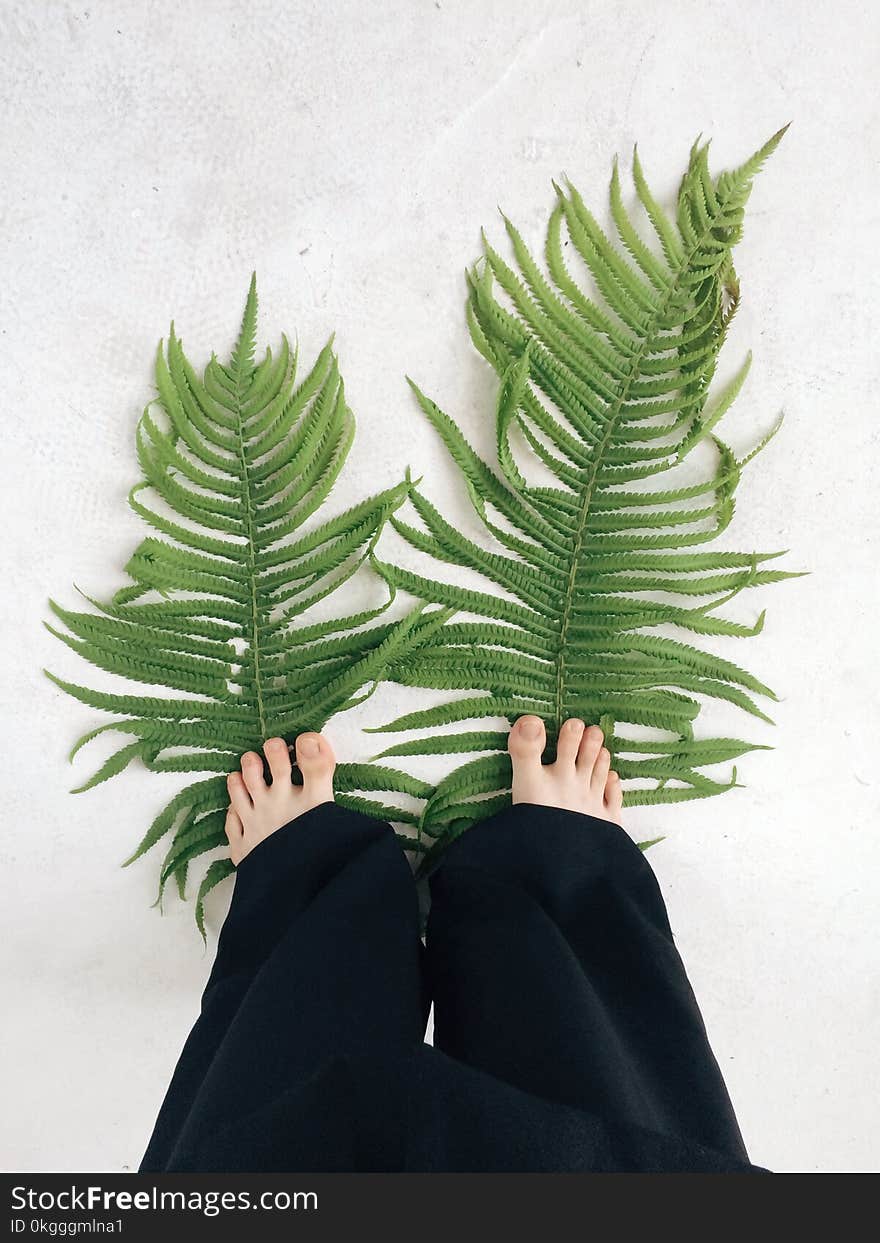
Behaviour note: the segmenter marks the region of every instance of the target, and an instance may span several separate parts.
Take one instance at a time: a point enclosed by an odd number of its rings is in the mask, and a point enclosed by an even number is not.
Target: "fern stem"
[[[260,635],[267,611],[260,607],[256,568],[257,544],[257,527],[245,443],[244,416],[245,380],[250,378],[246,371],[247,353],[244,347],[249,306],[245,313],[245,321],[233,361],[234,403],[237,442],[245,512],[244,520],[246,541],[247,580],[249,588],[250,619],[248,645],[253,661],[253,685],[259,722],[260,737],[265,740],[269,735],[261,672]],[[255,296],[252,282],[249,300]]]
[[[681,257],[673,278],[652,316],[641,345],[632,357],[629,368],[607,419],[605,432],[593,455],[587,482],[578,508],[576,528],[574,532],[572,555],[563,603],[560,631],[554,711],[554,732],[558,732],[564,719],[565,707],[565,656],[571,609],[593,492],[606,449],[620,419],[621,413],[630,396],[631,390],[638,377],[640,365],[657,340],[672,300],[678,295],[682,276],[687,272],[694,256],[711,236],[711,226],[705,228]]]

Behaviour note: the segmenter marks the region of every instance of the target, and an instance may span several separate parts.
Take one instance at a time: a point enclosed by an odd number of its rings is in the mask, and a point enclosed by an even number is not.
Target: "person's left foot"
[[[268,786],[264,778],[263,762],[257,752],[247,752],[242,757],[241,772],[233,772],[226,778],[231,802],[225,826],[232,861],[235,866],[261,841],[292,820],[322,803],[334,801],[332,781],[336,758],[328,741],[321,734],[305,733],[296,738],[296,759],[303,776],[303,786],[295,786],[291,779],[291,759],[287,743],[281,738],[268,739],[263,747],[272,777],[272,784]]]

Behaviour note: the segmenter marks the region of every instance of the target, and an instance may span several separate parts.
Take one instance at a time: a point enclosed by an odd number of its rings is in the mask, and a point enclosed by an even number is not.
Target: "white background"
[[[745,736],[776,745],[740,762],[742,789],[706,802],[628,812],[625,823],[639,837],[668,834],[650,854],[753,1160],[777,1170],[865,1171],[877,1168],[878,1006],[876,449],[877,19],[869,4],[774,3],[435,0],[64,3],[0,3],[2,74],[2,398],[6,793],[0,855],[4,1029],[1,1165],[12,1170],[119,1170],[136,1168],[210,966],[187,907],[171,899],[163,918],[154,910],[155,858],[122,872],[118,865],[179,782],[134,770],[85,795],[68,794],[106,755],[99,742],[67,767],[69,745],[99,718],[52,687],[39,669],[109,687],[43,629],[49,595],[77,608],[73,584],[104,597],[123,583],[122,567],[144,531],[124,500],[137,475],[133,429],[151,390],[153,354],[172,317],[196,366],[232,345],[251,269],[258,270],[262,345],[296,332],[309,361],[332,330],[360,434],[334,500],[340,506],[395,481],[408,460],[447,512],[463,513],[462,495],[403,378],[408,372],[490,452],[494,377],[467,340],[463,270],[478,254],[480,225],[503,247],[500,204],[538,252],[554,197],[550,179],[568,175],[603,218],[612,156],[619,151],[626,184],[634,140],[656,193],[670,204],[693,138],[711,135],[714,170],[741,162],[784,122],[793,126],[755,185],[737,264],[744,292],[727,363],[754,349],[752,376],[720,431],[740,454],[785,410],[784,430],[744,474],[728,548],[791,550],[784,564],[812,575],[738,597],[729,614],[749,622],[768,605],[764,634],[718,647],[777,689],[776,728],[736,717]],[[328,731],[345,756],[365,759],[376,747],[347,719]],[[361,719],[374,725],[401,710],[403,696],[386,686]],[[228,891],[211,904],[211,949]]]

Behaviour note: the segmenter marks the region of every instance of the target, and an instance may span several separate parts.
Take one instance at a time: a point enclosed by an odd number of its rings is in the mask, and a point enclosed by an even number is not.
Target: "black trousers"
[[[140,1169],[157,1171],[752,1171],[732,1107],[668,922],[664,901],[649,862],[621,828],[604,819],[529,804],[514,806],[471,829],[452,844],[431,880],[431,908],[424,945],[420,939],[417,895],[409,866],[389,825],[327,803],[296,819],[262,842],[239,865],[231,904],[199,1016],[181,1054]],[[434,1045],[422,1041],[431,1000],[435,1009]]]

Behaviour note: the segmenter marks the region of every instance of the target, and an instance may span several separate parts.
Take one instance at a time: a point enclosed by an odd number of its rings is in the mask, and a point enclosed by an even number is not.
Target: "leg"
[[[390,826],[332,803],[332,754],[326,741],[315,735],[297,740],[298,759],[305,780],[301,789],[292,786],[286,744],[275,739],[265,746],[274,781],[267,788],[258,756],[244,756],[241,776],[230,779],[231,806],[227,829],[237,873],[231,906],[219,938],[217,958],[203,997],[201,1014],[186,1043],[140,1169],[144,1170],[357,1168],[361,1161],[382,1160],[395,1141],[391,1116],[382,1135],[358,1136],[358,1100],[366,1089],[356,1071],[357,1060],[375,1055],[387,1061],[421,1042],[424,1027],[421,999],[417,900],[409,867]]]
[[[533,1095],[588,1111],[608,1123],[680,1138],[747,1160],[736,1119],[683,965],[674,944],[662,896],[648,860],[619,826],[620,784],[609,773],[610,760],[597,727],[585,731],[582,722],[568,722],[561,730],[556,764],[541,766],[544,726],[535,718],[523,718],[512,731],[510,747],[514,766],[514,806],[466,832],[450,848],[432,882],[432,908],[428,929],[428,963],[435,1000],[435,1044],[448,1054]]]

